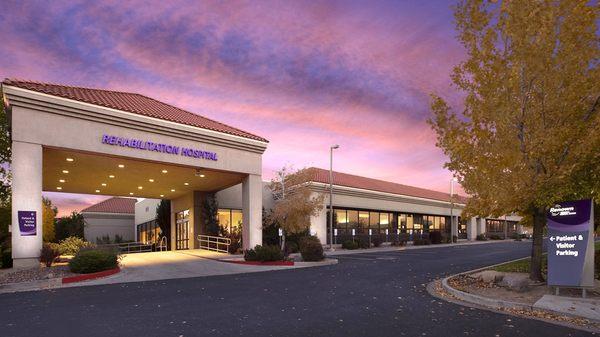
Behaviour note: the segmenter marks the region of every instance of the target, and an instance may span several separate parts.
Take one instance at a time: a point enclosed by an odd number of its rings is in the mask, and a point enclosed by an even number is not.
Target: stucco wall
[[[108,235],[112,242],[115,238],[115,235],[119,235],[126,241],[135,240],[134,221],[134,214],[118,214],[96,213],[82,213],[85,222],[84,231],[84,236],[86,240],[95,243],[97,238]]]

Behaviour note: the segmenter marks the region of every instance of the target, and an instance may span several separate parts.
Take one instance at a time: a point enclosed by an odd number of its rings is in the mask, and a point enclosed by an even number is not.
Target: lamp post
[[[333,195],[333,172],[332,168],[333,164],[333,150],[339,148],[339,145],[336,144],[330,147],[330,164],[329,181],[330,193],[329,204],[330,212],[329,216],[330,238],[330,250],[332,251],[334,250],[333,245],[333,205],[332,201]]]
[[[454,190],[454,183],[457,182],[457,179],[458,178],[454,177],[451,179],[450,198],[451,207],[450,211],[451,221],[450,220],[451,230],[451,242],[453,242],[453,238],[455,234],[455,227],[456,229],[456,236],[458,236],[458,227],[457,229],[458,224],[455,225],[453,212],[454,204],[453,198]]]

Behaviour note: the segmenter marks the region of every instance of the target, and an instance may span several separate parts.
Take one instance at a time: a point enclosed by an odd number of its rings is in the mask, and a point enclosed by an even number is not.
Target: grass
[[[529,273],[530,269],[530,258],[520,260],[511,262],[497,266],[491,269],[500,272],[510,272]],[[547,269],[547,255],[543,255],[542,260],[542,271],[545,276]],[[600,241],[595,242],[595,251],[600,251]]]

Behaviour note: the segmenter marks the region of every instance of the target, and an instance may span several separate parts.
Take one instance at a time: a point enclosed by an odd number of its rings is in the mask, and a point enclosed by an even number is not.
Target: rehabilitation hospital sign
[[[152,142],[152,141],[128,138],[104,134],[102,137],[102,143],[109,145],[133,148],[136,149],[170,154],[203,159],[217,161],[217,153],[206,151],[185,147],[176,146],[168,144]]]

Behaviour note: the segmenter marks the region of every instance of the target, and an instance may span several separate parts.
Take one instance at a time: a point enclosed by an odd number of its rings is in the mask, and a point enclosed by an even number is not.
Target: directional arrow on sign
[[[555,241],[555,237],[550,237],[550,241]]]

